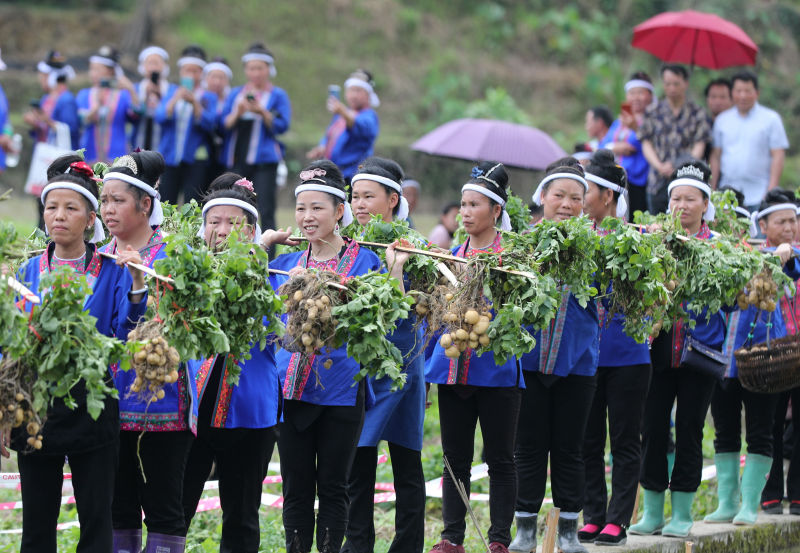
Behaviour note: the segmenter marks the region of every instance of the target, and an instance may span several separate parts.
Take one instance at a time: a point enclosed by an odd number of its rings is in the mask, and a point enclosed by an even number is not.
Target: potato
[[[479,342],[476,340],[470,340],[468,343],[468,347],[472,349],[477,349],[479,346]]]
[[[485,320],[481,319],[473,328],[473,332],[478,335],[482,335],[486,333],[489,327],[489,322]]]
[[[472,325],[476,324],[480,320],[480,316],[477,311],[470,309],[464,314],[464,319],[467,323]]]
[[[445,351],[445,355],[449,358],[458,358],[460,354],[460,351],[458,347],[453,345],[453,346],[448,347]]]
[[[448,302],[453,300],[454,296],[452,293],[446,293],[445,296],[445,300],[448,301]]]
[[[303,292],[300,290],[296,290],[293,295],[293,299],[298,302],[302,300],[303,298]]]
[[[441,336],[440,341],[440,345],[444,348],[446,349],[450,347],[453,343],[453,338],[450,333],[446,333]]]
[[[488,347],[490,343],[490,339],[486,334],[482,334],[479,339],[479,344],[483,347]]]
[[[314,341],[312,337],[308,334],[304,333],[301,337],[301,341],[304,346],[308,347],[312,345]]]
[[[469,335],[467,331],[462,328],[458,328],[455,333],[456,339],[460,341],[464,341],[468,339]]]
[[[323,364],[323,365],[325,369],[330,369],[332,365],[332,361],[331,359],[327,359]]]
[[[155,396],[157,400],[160,400],[164,398],[165,396],[165,391],[162,389],[160,389],[156,391]]]

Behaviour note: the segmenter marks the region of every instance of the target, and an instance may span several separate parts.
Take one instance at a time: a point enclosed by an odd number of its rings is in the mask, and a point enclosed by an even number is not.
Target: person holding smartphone
[[[156,110],[163,99],[174,91],[175,85],[170,83],[167,79],[170,73],[169,60],[169,54],[163,48],[156,46],[148,46],[141,51],[138,58],[138,72],[143,78],[136,86],[137,93],[142,103],[139,107],[138,118],[134,123],[131,135],[131,144],[134,149],[155,150],[159,147],[162,131],[161,127],[154,119]]]
[[[641,143],[637,137],[636,133],[643,118],[645,110],[653,101],[653,86],[650,78],[643,70],[634,73],[625,85],[625,101],[621,105],[619,118],[612,124],[604,138],[600,142],[600,147],[611,150],[620,164],[627,172],[629,187],[629,217],[632,218],[635,211],[647,211],[647,184],[649,169],[649,164],[644,156]]]
[[[96,54],[89,58],[89,76],[92,86],[79,91],[76,99],[81,123],[81,134],[78,147],[85,150],[84,155],[88,163],[112,160],[128,152],[127,142],[126,125],[134,119],[136,107],[139,103],[138,95],[132,83],[125,75],[119,63],[119,52],[114,48],[106,45],[101,47]]]
[[[177,64],[179,68],[180,85],[172,89],[162,101],[155,113],[155,121],[163,127],[159,150],[165,157],[166,169],[160,181],[161,199],[176,205],[179,199],[179,193],[183,188],[184,201],[188,202],[194,199],[199,203],[205,192],[210,146],[210,134],[213,130],[216,117],[216,96],[202,87],[203,70],[206,64],[206,52],[200,47],[192,44],[183,50]]]
[[[332,121],[319,143],[306,154],[308,159],[328,158],[340,167],[347,182],[357,173],[359,164],[365,159],[373,155],[373,148],[379,132],[379,119],[375,110],[381,103],[374,89],[374,82],[371,73],[362,69],[353,72],[345,82],[345,104],[336,94],[338,87],[330,87],[326,107],[333,115]]]
[[[277,167],[283,156],[283,145],[277,138],[289,129],[291,118],[291,107],[288,94],[282,89],[273,85],[272,80],[276,75],[274,55],[261,43],[254,43],[242,57],[247,82],[231,91],[226,100],[221,117],[227,137],[224,152],[227,167],[236,173],[246,176],[253,181],[257,197],[258,209],[264,228],[276,228],[275,215]]]

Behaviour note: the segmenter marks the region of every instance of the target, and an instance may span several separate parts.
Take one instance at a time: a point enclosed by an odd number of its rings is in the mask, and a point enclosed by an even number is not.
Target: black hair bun
[[[584,177],[585,173],[583,167],[578,160],[573,157],[569,156],[557,160],[546,167],[546,175],[557,173],[568,173]]]
[[[181,53],[181,57],[193,57],[201,59],[205,61],[207,58],[206,53],[204,49],[198,45],[193,44],[188,46],[183,49]]]
[[[390,179],[401,185],[405,177],[404,173],[400,165],[393,160],[373,156],[365,160],[359,167],[359,172],[373,174]]]
[[[46,175],[48,180],[58,175],[64,174],[73,162],[74,163],[84,161],[83,157],[75,153],[70,153],[59,157],[53,161],[47,169],[47,173]]]
[[[99,48],[97,54],[98,56],[112,60],[115,63],[119,63],[119,52],[113,47],[108,45],[104,45]]]
[[[509,184],[509,176],[503,164],[492,161],[483,161],[473,168],[471,174],[472,178],[471,182],[482,184],[487,184],[487,178],[490,184],[495,184],[501,191],[507,191]]]
[[[314,174],[313,179],[318,179],[324,181],[326,185],[334,187],[345,192],[345,181],[342,172],[336,164],[329,160],[322,159],[312,162],[300,172],[301,184],[309,180],[308,178],[303,179],[304,174],[309,171]]]
[[[786,203],[795,204],[796,202],[794,196],[788,192],[780,189],[773,189],[768,191],[764,199],[763,203],[768,205],[774,205]]]
[[[625,170],[616,161],[614,155],[610,150],[604,149],[598,149],[592,156],[585,172],[593,174],[625,188],[627,187],[627,176]]]
[[[209,186],[207,195],[204,201],[207,201],[213,197],[234,197],[229,194],[232,190],[237,193],[235,197],[243,196],[246,201],[256,206],[256,193],[251,189],[252,183],[244,177],[234,172],[226,172],[213,180]],[[241,181],[247,181],[247,183],[236,184]]]
[[[254,53],[265,54],[274,57],[271,51],[261,42],[254,42],[248,47],[247,53]]]

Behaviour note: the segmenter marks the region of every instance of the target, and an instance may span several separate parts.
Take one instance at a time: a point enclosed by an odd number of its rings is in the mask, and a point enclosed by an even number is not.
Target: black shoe
[[[621,531],[618,535],[614,535],[606,533],[599,533],[596,540],[594,542],[595,545],[602,546],[609,546],[624,545],[627,540],[627,535],[625,529],[621,527]]]
[[[591,524],[597,528],[594,532],[585,530],[586,527],[591,525],[589,524],[585,524],[583,529],[579,530],[577,534],[579,541],[583,543],[591,543],[595,540],[602,530],[602,526]]]
[[[790,507],[789,510],[790,514],[795,515],[800,515],[800,501],[796,500],[792,500],[790,503]]]
[[[783,514],[783,508],[781,500],[771,500],[769,501],[761,501],[761,507],[763,514],[778,515]]]

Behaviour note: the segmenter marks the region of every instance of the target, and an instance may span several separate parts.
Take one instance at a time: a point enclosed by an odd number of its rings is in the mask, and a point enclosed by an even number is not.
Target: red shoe
[[[491,542],[489,547],[490,553],[509,553],[507,546],[501,543],[497,542]]]
[[[438,543],[433,546],[429,553],[435,553],[439,552],[444,553],[465,553],[464,545],[458,545],[454,544],[447,540],[443,539]]]

